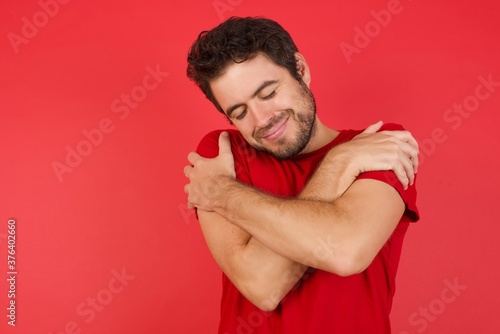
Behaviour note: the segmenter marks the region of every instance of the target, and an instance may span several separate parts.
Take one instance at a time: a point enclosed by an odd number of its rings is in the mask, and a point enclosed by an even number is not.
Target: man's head
[[[207,97],[216,107],[220,112],[224,114],[213,95],[210,85],[210,81],[220,76],[229,64],[243,62],[252,58],[259,53],[263,53],[278,65],[287,69],[291,75],[299,79],[296,72],[296,65],[295,54],[298,50],[289,34],[277,22],[263,18],[242,18],[232,17],[212,30],[201,32],[189,51],[187,73],[188,77],[196,83]]]
[[[188,57],[188,77],[194,81],[220,112],[227,116],[251,145],[282,159],[291,157],[302,152],[307,145],[315,129],[316,110],[314,99],[309,89],[310,80],[309,69],[303,57],[298,51],[289,34],[277,23],[271,20],[262,18],[231,18],[212,30],[202,32],[191,48]]]

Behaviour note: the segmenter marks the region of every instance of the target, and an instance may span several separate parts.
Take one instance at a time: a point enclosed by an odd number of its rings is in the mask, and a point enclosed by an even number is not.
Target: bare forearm
[[[353,161],[346,158],[341,154],[337,154],[338,148],[333,148],[325,157],[301,193],[298,197],[300,199],[306,199],[327,202],[332,202],[339,198],[349,187],[353,183],[359,172],[356,168]]]
[[[325,270],[341,272],[342,268],[332,268],[332,262],[340,264],[334,257],[343,258],[341,242],[348,239],[342,235],[343,228],[337,228],[338,232],[332,234],[332,216],[335,221],[335,226],[339,226],[343,221],[335,204],[313,200],[297,199],[282,199],[267,195],[227,178],[226,195],[215,210],[256,238],[273,251],[294,261],[309,266]]]
[[[248,233],[225,218],[214,212],[199,210],[198,214],[201,228],[208,246],[216,262],[237,288],[248,300],[261,309],[268,311],[274,309],[284,296],[290,291],[306,270],[306,266],[294,262],[274,252]]]
[[[235,267],[234,270],[239,273],[240,277],[241,287],[240,291],[256,306],[266,311],[273,310],[286,295],[295,285],[303,275],[307,268],[307,266],[300,264],[278,254],[271,250],[260,242],[256,238],[252,237],[244,249],[238,257],[240,261],[234,263]]]
[[[226,197],[220,202],[219,213],[223,215],[255,237],[264,244],[276,252],[296,262],[313,267],[341,273],[348,264],[344,264],[341,259],[351,259],[343,254],[345,248],[342,244],[349,240],[347,234],[352,231],[345,227],[346,218],[341,216],[341,211],[334,203],[348,188],[357,176],[357,172],[350,161],[331,151],[324,159],[321,164],[297,199],[284,199],[268,196],[263,193],[226,178]]]
[[[383,182],[368,179],[355,181],[340,198],[332,203],[315,200],[301,199],[281,199],[260,192],[227,178],[226,195],[216,206],[216,210],[275,252],[296,262],[344,276],[358,273],[367,267],[393,232],[405,209],[405,205],[399,193],[392,187]]]

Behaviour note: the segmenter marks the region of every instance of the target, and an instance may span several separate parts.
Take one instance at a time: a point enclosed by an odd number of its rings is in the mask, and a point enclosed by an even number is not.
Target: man
[[[404,235],[410,222],[418,220],[414,182],[418,163],[418,146],[411,134],[396,125],[384,125],[387,131],[379,131],[382,123],[374,124],[362,132],[351,130],[337,131],[323,124],[317,116],[315,102],[309,87],[311,80],[309,68],[303,55],[299,53],[289,34],[276,22],[262,18],[232,18],[210,31],[201,33],[191,48],[188,57],[188,75],[238,130],[213,131],[203,138],[196,153],[190,152],[184,173],[190,179],[184,190],[188,193],[188,206],[196,209],[204,236],[211,253],[223,272],[223,290],[219,334],[256,333],[390,333],[389,314],[395,287],[395,277]]]

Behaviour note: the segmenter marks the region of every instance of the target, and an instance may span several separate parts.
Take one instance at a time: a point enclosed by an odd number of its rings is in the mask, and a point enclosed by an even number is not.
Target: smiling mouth
[[[273,126],[260,137],[269,141],[274,141],[278,139],[282,134],[286,128],[286,124],[288,120],[289,117],[284,117],[283,119]]]

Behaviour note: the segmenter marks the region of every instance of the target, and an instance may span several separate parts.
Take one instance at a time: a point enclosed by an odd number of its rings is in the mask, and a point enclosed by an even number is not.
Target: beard
[[[299,90],[301,101],[299,108],[300,112],[298,113],[292,109],[287,109],[274,118],[272,122],[265,127],[260,129],[259,130],[254,137],[258,144],[260,145],[256,148],[280,160],[289,159],[301,153],[306,147],[316,130],[316,105],[314,97],[312,93],[305,83],[301,80]],[[292,140],[288,140],[284,138],[278,139],[275,144],[277,148],[271,149],[266,147],[262,144],[262,140],[259,134],[263,134],[287,117],[289,117],[295,121],[298,127],[298,131]]]

